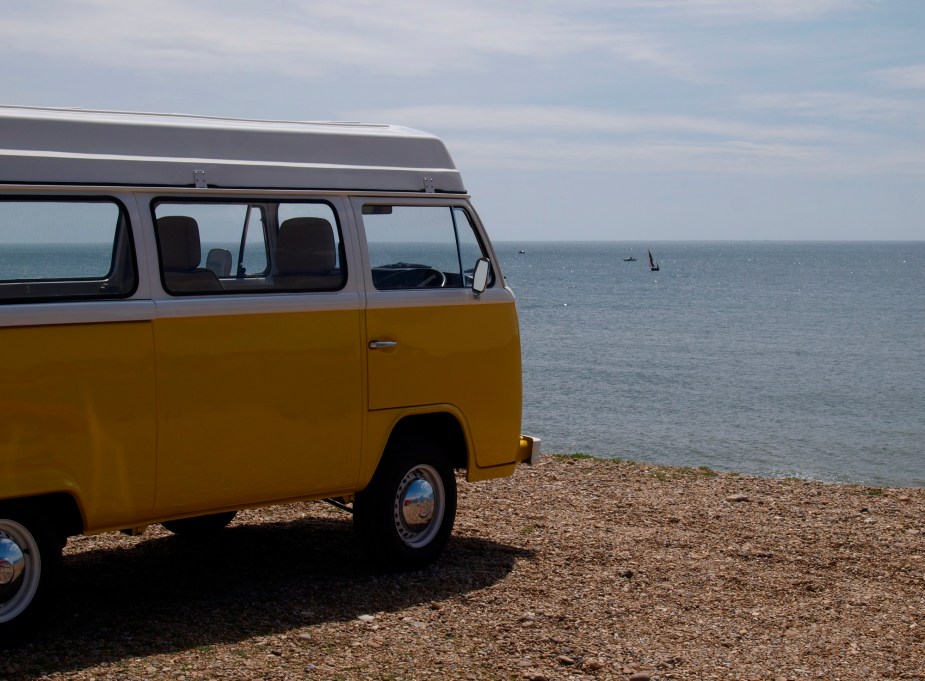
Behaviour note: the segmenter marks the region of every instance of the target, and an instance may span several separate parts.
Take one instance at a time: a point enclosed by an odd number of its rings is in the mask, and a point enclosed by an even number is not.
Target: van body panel
[[[499,478],[512,476],[516,469],[516,463],[511,463],[488,467],[473,467],[467,471],[466,480],[469,482],[476,482]]]
[[[157,512],[165,514],[193,512],[211,507],[315,495],[323,490],[350,488],[356,484],[361,450],[362,360],[359,344],[361,312],[358,305],[353,309],[326,311],[159,318],[155,324],[157,364],[158,435]]]
[[[1,333],[3,351],[0,355],[0,415],[0,498],[18,497],[33,493],[68,491],[78,497],[88,523],[87,531],[116,522],[130,522],[150,515],[154,502],[156,458],[154,349],[151,323],[141,322],[6,327]]]
[[[521,402],[519,329],[512,295],[505,289],[498,287],[476,299],[468,290],[430,292],[424,291],[375,292],[369,294],[366,314],[368,342],[383,340],[396,343],[393,347],[369,351],[369,409],[380,410],[443,403],[452,404],[467,417],[477,466],[488,467],[514,462],[518,448]]]

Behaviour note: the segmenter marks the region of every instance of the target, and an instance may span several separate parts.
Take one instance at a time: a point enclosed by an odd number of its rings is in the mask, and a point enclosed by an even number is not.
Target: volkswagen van
[[[357,535],[373,563],[384,569],[416,569],[436,559],[451,533],[456,511],[456,470],[473,482],[507,475],[539,454],[539,439],[521,435],[521,359],[514,295],[506,285],[495,253],[445,145],[431,134],[387,125],[236,120],[175,115],[0,107],[0,640],[22,632],[52,600],[64,546],[69,536],[122,530],[136,534],[152,523],[189,537],[222,530],[239,509],[325,498],[352,512]]]

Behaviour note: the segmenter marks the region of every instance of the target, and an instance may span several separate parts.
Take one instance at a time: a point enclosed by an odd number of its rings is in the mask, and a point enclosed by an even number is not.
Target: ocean
[[[508,242],[495,244],[507,280],[517,296],[522,338],[524,378],[523,432],[541,436],[545,453],[574,453],[758,475],[894,486],[925,486],[925,242],[718,242],[592,243]],[[648,269],[647,247],[661,265],[658,273]]]

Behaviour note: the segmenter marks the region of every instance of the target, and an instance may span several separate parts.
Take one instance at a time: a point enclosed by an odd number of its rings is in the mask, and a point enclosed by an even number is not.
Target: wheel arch
[[[9,499],[0,501],[0,514],[13,513],[40,514],[53,529],[63,544],[67,537],[82,534],[84,527],[83,517],[76,500],[69,494],[61,492],[37,496]]]
[[[445,411],[405,416],[397,422],[389,436],[382,458],[385,459],[393,452],[400,442],[416,437],[426,437],[441,446],[447,454],[453,469],[466,469],[469,464],[469,447],[465,433],[459,420],[452,414]]]

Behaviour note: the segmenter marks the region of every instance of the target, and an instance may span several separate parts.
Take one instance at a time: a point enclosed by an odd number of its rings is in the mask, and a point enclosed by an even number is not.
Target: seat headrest
[[[217,275],[221,277],[226,277],[230,275],[233,260],[231,252],[223,248],[213,248],[208,252],[206,260],[206,268],[212,271]]]
[[[195,219],[187,216],[166,216],[157,219],[156,224],[161,253],[163,270],[168,271],[188,271],[198,269],[201,259],[201,246],[198,225]]]
[[[326,274],[336,267],[336,246],[332,227],[329,221],[322,218],[310,217],[300,217],[286,220],[280,226],[277,244],[277,273],[283,275]]]

